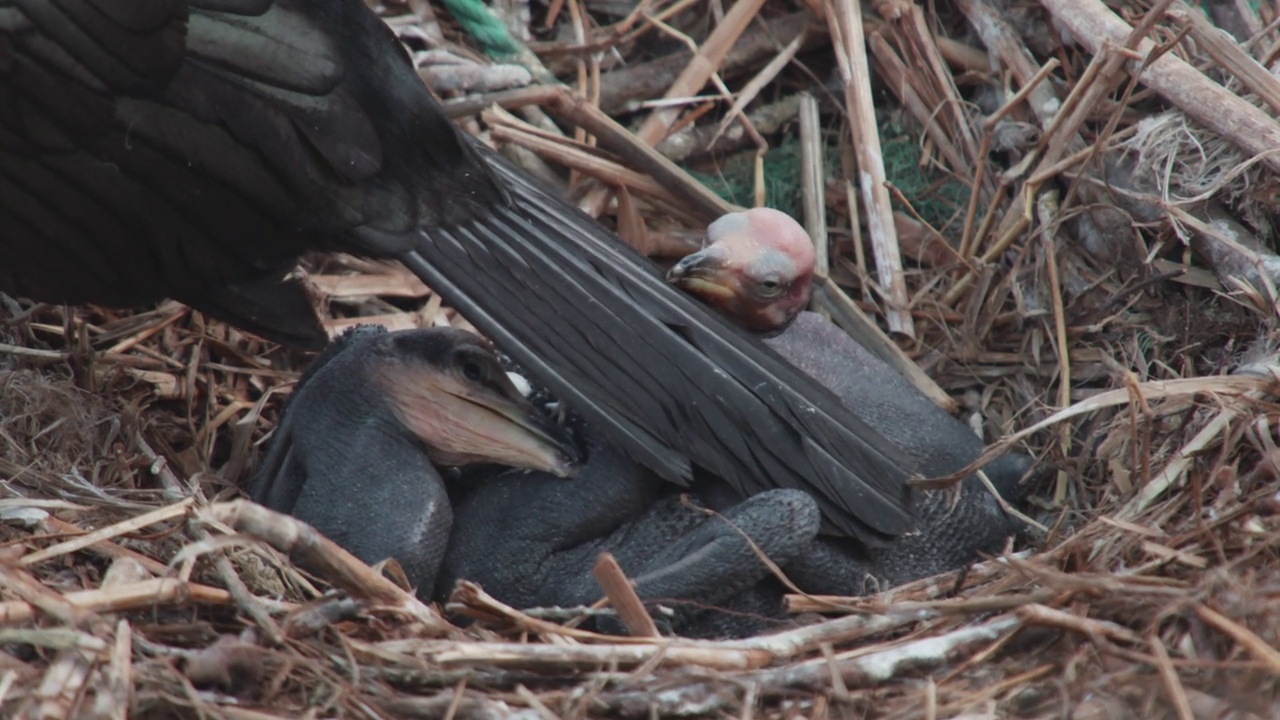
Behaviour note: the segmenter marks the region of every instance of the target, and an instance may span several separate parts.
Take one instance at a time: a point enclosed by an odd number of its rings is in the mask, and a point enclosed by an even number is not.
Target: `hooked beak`
[[[499,382],[508,384],[508,394],[500,395],[487,389],[467,386],[472,392],[462,398],[487,410],[510,424],[511,428],[498,434],[514,440],[512,445],[530,450],[537,456],[549,459],[539,469],[551,472],[561,477],[570,477],[578,472],[582,460],[577,449],[563,428],[557,425],[523,396],[505,375]]]
[[[667,280],[672,284],[714,306],[725,306],[736,301],[741,293],[738,280],[730,267],[728,253],[723,246],[711,245],[682,259],[667,272]]]
[[[392,395],[402,420],[423,442],[432,461],[441,465],[463,465],[473,463],[493,463],[549,472],[561,477],[571,477],[580,469],[581,457],[566,432],[541,413],[521,395],[505,376],[497,378],[498,392],[485,385],[465,382],[450,374],[426,369],[410,369],[411,379],[399,377]]]

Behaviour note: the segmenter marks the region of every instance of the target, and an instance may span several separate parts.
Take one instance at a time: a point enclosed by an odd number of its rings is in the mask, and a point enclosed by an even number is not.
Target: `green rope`
[[[482,0],[443,0],[443,4],[469,34],[478,42],[485,53],[493,58],[503,58],[518,54],[521,49],[520,45],[512,38],[503,24],[489,9]]]

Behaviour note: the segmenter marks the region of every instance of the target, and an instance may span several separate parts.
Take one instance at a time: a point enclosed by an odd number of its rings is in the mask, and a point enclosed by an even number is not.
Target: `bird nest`
[[[458,0],[438,15],[423,1],[383,9],[454,116],[615,226],[624,239],[656,258],[681,255],[725,204],[706,185],[740,201],[788,205],[827,246],[830,267],[821,305],[882,351],[909,360],[920,389],[963,415],[988,441],[1021,446],[1050,470],[1027,509],[1027,532],[1001,554],[950,574],[856,598],[791,597],[792,628],[732,643],[598,636],[562,621],[574,611],[517,611],[463,585],[453,608],[481,620],[461,630],[396,584],[394,568],[368,568],[308,530],[238,499],[305,358],[168,303],[140,313],[6,304],[0,322],[0,707],[6,717],[392,718],[648,716],[1274,718],[1280,663],[1280,497],[1277,493],[1275,292],[1280,280],[1273,216],[1280,166],[1280,85],[1268,71],[1280,49],[1275,20],[1240,3],[1214,3],[1211,17],[1176,2],[1122,3],[1119,15],[1095,0],[1042,0],[1039,6],[970,0],[930,4],[866,3],[860,19],[846,2],[738,0],[737,4],[595,1],[505,7],[506,31]],[[360,321],[403,327],[466,323],[404,270],[351,257],[312,258],[308,274],[332,331]],[[513,54],[509,64],[480,63],[453,18],[488,48]]]

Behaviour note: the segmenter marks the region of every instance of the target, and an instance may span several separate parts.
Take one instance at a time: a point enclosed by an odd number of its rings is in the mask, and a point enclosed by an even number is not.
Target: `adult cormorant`
[[[913,520],[905,505],[908,458],[809,377],[665,284],[660,272],[594,221],[548,193],[448,121],[390,30],[359,0],[0,0],[0,291],[44,301],[133,305],[169,296],[253,331],[302,345],[318,345],[322,336],[301,287],[284,279],[302,253],[317,248],[399,260],[634,459],[671,481],[688,482],[696,465],[729,482],[745,496],[773,488],[801,488],[816,498],[829,530],[875,542],[909,531]]]
[[[450,327],[393,332],[374,326],[356,326],[334,341],[298,381],[249,493],[254,500],[274,510],[295,515],[367,563],[396,558],[412,584],[430,593],[447,542],[454,515],[437,467],[486,462],[544,471],[560,479],[577,471],[578,453],[565,434],[516,390],[486,341],[472,333]]]
[[[590,570],[597,553],[610,551],[636,583],[637,594],[645,601],[662,600],[678,608],[671,629],[686,635],[741,635],[766,629],[779,614],[782,588],[730,523],[749,537],[806,593],[855,595],[956,569],[986,553],[997,553],[1018,527],[976,477],[965,478],[955,494],[935,491],[915,498],[911,506],[919,530],[882,544],[865,544],[852,539],[820,536],[804,496],[775,491],[744,498],[711,477],[698,482],[696,500],[721,512],[724,518],[712,518],[683,504],[670,487],[625,457],[587,427],[574,428],[586,438],[585,463],[577,477],[564,481],[543,473],[513,473],[453,492],[456,523],[435,592],[442,599],[458,578],[477,581],[494,597],[518,607],[589,604],[601,595]],[[802,311],[809,299],[814,256],[808,236],[792,218],[773,210],[759,209],[724,216],[708,227],[706,248],[676,265],[670,279],[753,331],[774,334],[765,342],[830,388],[864,421],[878,427],[913,460],[913,468],[926,476],[950,475],[979,457],[984,445],[972,431],[929,400],[898,373],[818,315]],[[1018,500],[1025,492],[1020,482],[1033,463],[1026,455],[1006,454],[982,468],[1007,500]]]

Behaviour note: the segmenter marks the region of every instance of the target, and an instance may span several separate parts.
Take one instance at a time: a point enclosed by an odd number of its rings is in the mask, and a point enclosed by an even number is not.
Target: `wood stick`
[[[833,37],[838,65],[844,82],[845,98],[858,166],[858,186],[867,215],[866,220],[875,258],[878,279],[887,301],[886,318],[890,331],[915,338],[900,250],[897,243],[891,203],[875,115],[859,0],[828,0],[828,16],[833,22]]]
[[[1116,623],[1080,616],[1036,603],[1020,607],[1017,612],[1018,617],[1027,625],[1036,625],[1059,628],[1088,636],[1135,644],[1141,643],[1141,636],[1129,629]]]
[[[1248,155],[1260,155],[1272,170],[1280,172],[1280,123],[1239,96],[1216,83],[1176,56],[1166,53],[1145,67],[1132,59],[1128,64],[1131,72],[1140,72],[1141,81],[1190,117],[1232,142]],[[1041,4],[1070,31],[1071,35],[1091,53],[1097,54],[1106,42],[1121,47],[1133,29],[1099,0],[1041,0]],[[1155,44],[1144,39],[1137,47],[1143,58],[1155,50]]]
[[[189,604],[228,605],[234,602],[229,592],[223,589],[172,578],[154,578],[131,585],[104,589],[94,589],[64,593],[61,597],[70,606],[80,611],[99,613],[121,612],[147,608]],[[34,604],[22,601],[0,602],[0,625],[18,625],[31,622],[36,619],[38,611]],[[274,606],[279,609],[291,609],[295,607],[292,603],[274,602]]]
[[[815,49],[826,40],[826,29],[809,11],[799,11],[753,25],[741,34],[718,67],[724,77],[735,77],[774,56],[781,47],[797,38],[802,38],[801,50]],[[632,110],[635,99],[659,96],[670,87],[674,79],[691,64],[694,53],[689,50],[682,50],[657,59],[614,70],[603,76],[599,105],[604,114],[615,115]]]
[[[1265,664],[1272,675],[1280,674],[1280,652],[1273,647],[1251,630],[1228,617],[1202,604],[1198,604],[1193,608],[1200,619],[1235,641],[1257,660]]]
[[[764,0],[738,0],[707,38],[663,96],[667,99],[691,96],[701,90],[722,64],[731,49],[764,4]],[[653,147],[661,139],[679,114],[680,109],[656,109],[642,124],[636,135],[642,142]]]
[[[1276,112],[1280,112],[1280,81],[1230,37],[1214,26],[1202,12],[1179,1],[1171,7],[1170,14],[1191,28],[1190,34],[1197,44],[1225,70],[1238,79],[1251,92],[1256,94]]]
[[[558,95],[546,108],[553,114],[575,123],[597,138],[599,146],[612,152],[631,165],[650,176],[668,190],[678,195],[707,222],[740,208],[725,201],[692,177],[682,168],[655,150],[652,145],[642,142],[632,133],[579,95],[566,90]]]
[[[37,612],[41,612],[67,625],[76,626],[89,623],[94,620],[94,613],[69,602],[66,596],[46,586],[24,568],[7,563],[0,563],[0,585],[8,595],[20,598],[20,604],[31,610],[31,617],[34,618]],[[1,606],[9,603],[0,603]]]
[[[619,618],[630,634],[635,637],[659,637],[660,633],[630,581],[612,554],[606,552],[600,554],[593,568],[593,576],[604,592],[613,608],[617,611]]]
[[[84,549],[103,541],[128,533],[134,532],[149,525],[184,516],[188,513],[193,502],[193,498],[186,498],[175,503],[76,537],[23,556],[19,562],[24,566],[30,566],[57,557]]]
[[[492,621],[496,619],[509,623],[521,631],[540,634],[548,637],[557,636],[581,642],[624,643],[631,641],[648,642],[640,638],[618,638],[563,625],[525,613],[497,600],[483,591],[480,586],[469,581],[459,581],[449,599],[448,609],[450,613],[459,612],[481,620]]]
[[[506,668],[517,667],[561,668],[580,670],[592,670],[613,665],[623,668],[632,668],[651,663],[659,667],[666,667],[690,665],[719,670],[746,670],[765,666],[773,658],[765,651],[694,645],[690,641],[619,645],[558,645],[492,642],[418,643],[415,654],[434,664],[446,667],[489,665]]]
[[[827,222],[826,217],[825,171],[823,160],[823,144],[819,114],[818,102],[812,95],[806,94],[801,99],[799,108],[801,157],[801,185],[804,215],[804,225],[814,245],[814,273],[825,278],[830,272]]]
[[[664,99],[688,97],[697,93],[716,72],[732,47],[762,6],[765,0],[738,0],[704,42],[664,95]],[[680,113],[680,108],[660,108],[652,112],[642,124],[636,135],[639,141],[651,147],[656,145],[665,136]],[[579,205],[583,210],[594,217],[598,217],[606,203],[608,191],[603,188],[596,188],[586,196]]]
[[[453,628],[440,615],[408,592],[398,587],[345,550],[306,524],[291,517],[278,513],[246,500],[212,504],[210,511],[212,516],[237,531],[262,540],[289,556],[299,565],[313,570],[333,584],[354,595],[405,613],[422,624],[430,631],[442,633]]]
[[[732,685],[719,678],[689,682],[654,693],[651,683],[620,681],[596,697],[597,705],[615,711],[625,708],[645,708],[657,716],[675,715],[693,706],[702,714],[741,708],[743,700],[733,687],[758,687],[761,699],[791,696],[798,691],[829,693],[840,683],[847,688],[877,687],[905,674],[919,672],[955,661],[1005,638],[1022,626],[1016,618],[1004,616],[977,626],[960,628],[951,632],[869,650],[855,657],[829,659],[825,657],[781,667],[764,669],[736,676]]]

